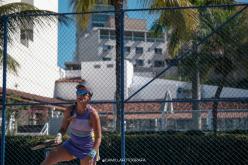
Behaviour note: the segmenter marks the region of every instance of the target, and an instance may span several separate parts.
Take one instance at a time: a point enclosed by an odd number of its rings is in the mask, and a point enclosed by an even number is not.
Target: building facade
[[[124,49],[125,59],[131,62],[134,66],[134,72],[151,73],[150,76],[154,76],[162,71],[166,66],[167,46],[167,42],[166,33],[163,33],[159,36],[154,37],[153,33],[147,30],[147,24],[145,19],[135,19],[125,16]],[[114,17],[110,16],[104,27],[94,27],[91,31],[85,32],[77,32],[77,42],[75,60],[71,62],[65,62],[66,69],[76,69],[76,70],[80,68],[80,62],[95,61],[114,61],[116,54],[116,43],[115,39],[116,37],[115,30]]]
[[[50,22],[44,21],[45,22],[41,25],[36,24],[32,26],[31,24],[26,27],[22,27],[11,37],[12,43],[8,45],[8,54],[18,62],[20,66],[17,71],[17,74],[12,73],[8,72],[7,77],[7,88],[21,91],[42,96],[53,97],[54,93],[54,83],[60,76],[57,57],[58,55],[58,27],[56,19]],[[47,10],[55,12],[58,12],[58,1],[42,0],[2,0],[0,5],[4,5],[9,3],[20,2],[28,3],[42,10]],[[2,68],[0,71],[2,76]],[[2,85],[2,78],[0,84]]]

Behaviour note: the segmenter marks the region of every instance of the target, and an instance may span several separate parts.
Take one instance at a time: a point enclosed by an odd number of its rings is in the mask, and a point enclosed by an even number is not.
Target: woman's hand
[[[59,144],[62,143],[62,134],[60,133],[58,133],[55,139],[55,144]]]

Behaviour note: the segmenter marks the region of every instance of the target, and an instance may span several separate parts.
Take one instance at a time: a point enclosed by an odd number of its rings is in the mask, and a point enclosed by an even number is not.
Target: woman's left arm
[[[96,110],[94,108],[91,114],[91,121],[94,133],[94,140],[95,138],[94,142],[93,149],[98,150],[100,146],[102,137],[101,126],[100,118]]]

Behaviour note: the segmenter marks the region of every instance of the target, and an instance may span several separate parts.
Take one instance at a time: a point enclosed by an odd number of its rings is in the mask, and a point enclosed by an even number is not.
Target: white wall
[[[66,100],[76,100],[76,88],[75,88],[78,83],[74,82],[57,82],[55,86],[55,97],[58,98]]]
[[[101,61],[97,62],[82,62],[81,65],[81,78],[84,79],[89,82],[90,85],[93,90],[94,96],[93,95],[93,100],[114,100],[115,96],[116,83],[115,62],[113,61],[106,61],[102,62]],[[124,75],[125,77],[124,81],[125,97],[126,99],[128,95],[128,88],[131,84],[133,75],[133,68],[131,63],[127,61],[125,61],[125,71]],[[96,66],[100,66],[100,68],[96,68]],[[113,67],[108,67],[108,66],[112,66]]]
[[[17,32],[15,36],[13,36],[13,44],[8,46],[8,53],[16,60],[17,60],[21,67],[18,70],[18,75],[8,73],[7,78],[7,88],[15,89],[29,93],[40,95],[42,96],[53,97],[54,93],[54,86],[55,80],[59,79],[59,69],[57,65],[58,45],[58,33],[57,22],[50,22],[50,26],[34,26],[34,34],[33,41],[29,41],[29,46],[27,47],[20,43],[20,32]],[[57,1],[45,0],[34,0],[34,4],[37,8],[42,9],[56,11],[58,10],[58,6]],[[0,86],[2,86],[2,78],[1,82]],[[2,75],[2,69],[0,74]]]
[[[37,6],[39,9],[52,11],[57,12],[58,12],[58,1],[60,0],[34,0],[34,6]]]
[[[171,96],[173,99],[177,98],[177,89],[180,87],[184,88],[191,89],[191,83],[186,83],[188,82],[170,80],[162,79],[156,79],[133,97],[133,100],[147,100],[164,99],[165,94],[168,90],[170,92]],[[222,91],[221,96],[223,98],[230,98],[247,97],[248,95],[248,90],[233,88],[224,87]],[[133,78],[133,82],[129,91],[129,95],[131,95],[142,87],[153,78],[142,77],[140,76],[134,76]],[[217,86],[206,85],[202,85],[202,93],[204,90],[203,97],[206,98],[213,98],[217,89]]]
[[[81,65],[81,79],[83,79],[87,81],[92,89],[93,93],[94,93],[92,99],[93,100],[114,100],[114,96],[116,87],[115,62],[113,61],[101,61],[97,62],[82,62]],[[75,86],[78,84],[75,82],[70,82],[62,81],[56,83],[55,97],[67,100],[75,100],[76,96],[75,95]],[[124,84],[125,94],[125,98],[127,98],[128,94],[128,90],[130,87],[132,83],[133,73],[133,66],[130,62],[126,61],[125,61]],[[66,72],[65,78],[66,77],[73,77],[74,73],[75,72]],[[100,68],[95,68],[95,66],[100,66]]]

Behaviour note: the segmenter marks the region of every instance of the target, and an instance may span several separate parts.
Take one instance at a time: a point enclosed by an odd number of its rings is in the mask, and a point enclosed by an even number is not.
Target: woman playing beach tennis
[[[96,110],[88,104],[93,94],[91,90],[88,86],[86,82],[80,82],[76,87],[77,91],[76,92],[77,97],[76,104],[66,109],[60,130],[55,139],[55,143],[60,144],[62,141],[62,137],[66,132],[69,127],[70,129],[70,138],[61,145],[49,153],[45,160],[40,165],[52,165],[64,161],[68,161],[72,160],[76,158],[80,159],[80,165],[92,165],[96,164],[97,157],[97,153],[101,142],[101,126],[99,116]]]

